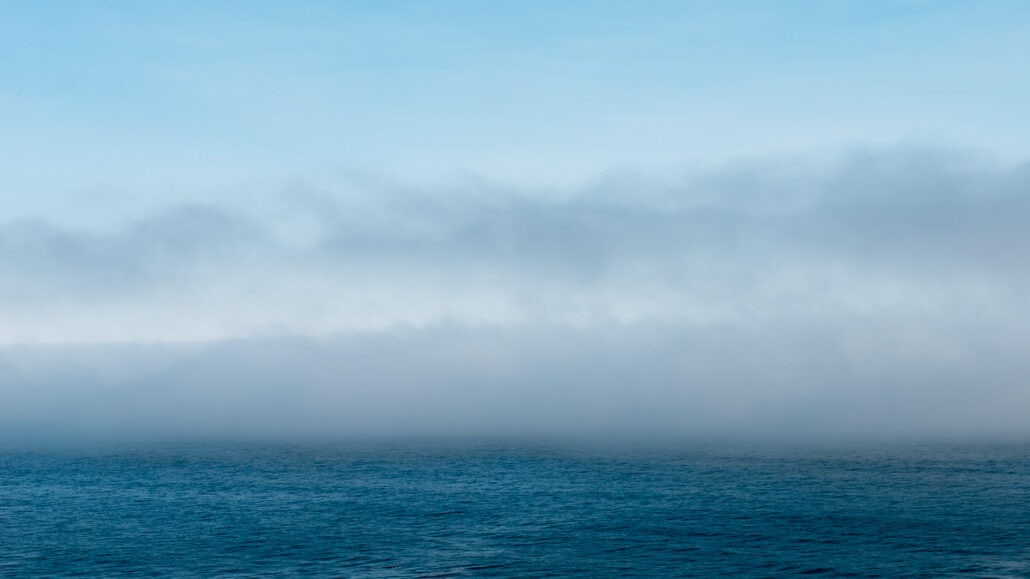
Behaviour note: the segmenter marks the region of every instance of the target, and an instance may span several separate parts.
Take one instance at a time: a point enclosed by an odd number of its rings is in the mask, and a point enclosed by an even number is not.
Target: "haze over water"
[[[1030,431],[1030,144],[1029,7],[1023,2],[405,2],[12,2],[0,7],[0,575],[80,574],[446,576],[824,574],[1025,576]]]

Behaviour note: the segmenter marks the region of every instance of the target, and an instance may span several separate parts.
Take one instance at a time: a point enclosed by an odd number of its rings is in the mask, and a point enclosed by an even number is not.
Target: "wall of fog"
[[[0,434],[6,439],[322,438],[411,435],[738,437],[751,438],[1030,437],[1028,383],[1030,165],[1003,165],[967,152],[896,148],[823,159],[777,159],[740,162],[674,179],[617,172],[574,190],[543,190],[473,179],[443,187],[379,182],[337,188],[299,184],[275,193],[154,207],[98,225],[45,215],[0,223]]]

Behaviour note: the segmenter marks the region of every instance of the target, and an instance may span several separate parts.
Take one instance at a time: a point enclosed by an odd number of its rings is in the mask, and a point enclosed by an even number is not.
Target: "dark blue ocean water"
[[[242,576],[296,574],[366,577],[528,577],[561,576],[616,577],[840,575],[1030,577],[1030,444],[920,445],[860,445],[814,448],[731,445],[613,445],[406,441],[315,445],[226,444],[110,446],[100,449],[0,451],[0,575],[115,575]]]

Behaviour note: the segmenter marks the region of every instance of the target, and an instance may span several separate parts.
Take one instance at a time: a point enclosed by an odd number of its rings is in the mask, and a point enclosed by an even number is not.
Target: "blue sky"
[[[0,123],[4,128],[0,164],[9,194],[37,199],[108,189],[144,195],[190,190],[211,194],[219,188],[333,178],[341,173],[368,172],[418,180],[451,178],[469,173],[536,185],[571,185],[615,169],[666,171],[742,157],[912,142],[980,149],[1015,159],[1027,154],[1029,81],[1021,62],[1030,50],[1030,10],[1021,2],[897,2],[316,2],[294,3],[254,2],[7,2],[0,13]]]
[[[1023,2],[24,2],[0,3],[0,400],[0,436],[339,436],[357,434],[619,434],[677,436],[1030,436],[1024,410],[1029,407],[1030,279],[1024,261],[1030,250],[1030,74],[1030,4]]]

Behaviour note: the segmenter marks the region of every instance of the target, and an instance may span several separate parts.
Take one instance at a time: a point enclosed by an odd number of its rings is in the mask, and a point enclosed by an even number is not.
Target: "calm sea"
[[[935,576],[1030,577],[1030,444],[910,444],[795,448],[736,445],[607,445],[408,441],[315,445],[210,444],[196,445],[144,445],[71,450],[0,451],[0,576],[79,575],[257,576],[287,574],[356,577],[624,577],[825,575],[830,576]]]

